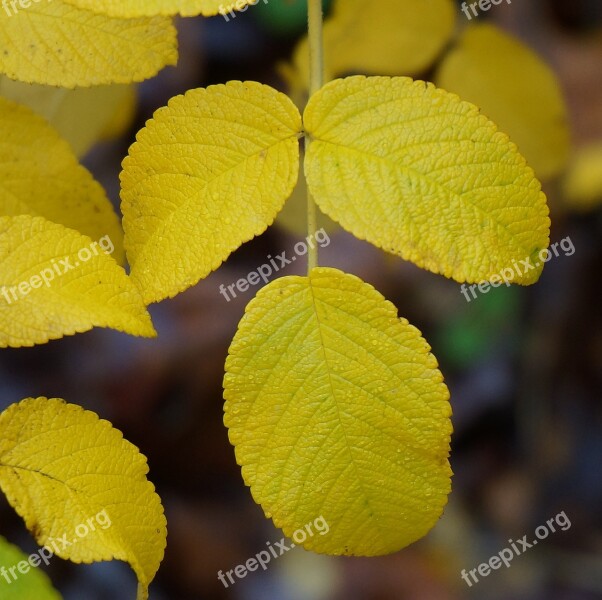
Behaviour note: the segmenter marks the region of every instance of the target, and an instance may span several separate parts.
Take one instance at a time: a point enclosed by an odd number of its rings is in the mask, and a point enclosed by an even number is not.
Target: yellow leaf
[[[70,147],[44,119],[36,115],[29,109],[0,97],[0,129],[2,133],[0,140],[0,216],[32,215],[40,216],[78,231],[96,240],[108,235],[115,247],[114,258],[122,264],[124,258],[123,232],[114,208],[100,185],[83,166],[79,164]]]
[[[552,71],[533,51],[518,40],[491,24],[472,24],[465,29],[457,47],[448,54],[441,65],[435,79],[437,85],[475,104],[515,142],[540,179],[548,179],[558,174],[566,165],[569,154],[569,132],[567,111],[558,80]]]
[[[128,126],[131,119],[131,105],[135,106],[135,89],[133,85],[96,86],[91,88],[79,88],[72,90],[10,80],[6,77],[0,77],[0,96],[29,107],[35,112],[45,118],[71,146],[75,154],[80,157],[87,153],[90,148],[103,137],[104,132],[116,118],[126,118]]]
[[[148,598],[148,586],[154,577],[162,560],[166,543],[166,522],[161,501],[152,483],[147,480],[148,467],[146,459],[134,445],[124,439],[121,432],[92,412],[59,399],[27,398],[9,407],[0,416],[0,486],[39,544],[46,547],[62,558],[81,563],[118,559],[129,562],[140,582],[139,600]]]
[[[4,538],[0,536],[0,566],[4,571],[4,576],[0,577],[0,597],[4,600],[61,600],[61,596],[52,586],[46,574],[40,569],[31,567],[31,565],[41,564],[40,557],[34,558],[35,554],[27,556],[17,547],[7,542]],[[17,565],[23,562],[27,563],[21,567],[24,572],[18,570]],[[13,572],[9,571],[12,566]],[[28,560],[30,561],[27,567]]]
[[[223,14],[234,10],[243,12],[260,1],[266,2],[269,0],[65,0],[70,4],[82,8],[88,9],[95,12],[123,18],[160,15],[169,15],[196,16],[201,14],[205,16],[213,16],[219,13]]]
[[[563,197],[567,205],[574,210],[586,212],[595,208],[602,203],[602,142],[597,142],[589,145],[577,151],[571,163],[563,183]]]
[[[354,235],[433,272],[461,281],[480,282],[514,266],[514,261],[529,260],[529,266],[516,271],[514,282],[526,285],[537,281],[543,266],[537,255],[549,242],[549,220],[546,199],[533,173],[515,147],[475,106],[429,84],[407,78],[365,77],[358,76],[332,82],[312,97],[305,112],[304,124],[312,139],[305,161],[305,169],[310,190],[322,210]]]
[[[344,74],[414,75],[429,67],[449,40],[454,30],[455,20],[455,8],[451,0],[421,0],[419,10],[415,0],[381,0],[377,2],[367,2],[363,0],[337,0],[331,17],[326,20],[324,27],[324,53],[326,82]],[[289,71],[287,78],[294,88],[300,84],[307,90],[309,79],[309,52],[307,36],[297,45],[293,57],[293,64],[296,69],[296,74]]]
[[[219,266],[240,245],[265,231],[290,195],[298,177],[301,124],[300,114],[289,98],[269,87],[255,82],[230,82],[205,89],[193,90],[171,99],[168,106],[158,110],[138,136],[123,164],[121,197],[127,256],[132,268],[131,277],[141,290],[147,304],[173,296],[195,284]]]
[[[121,267],[109,256],[110,240],[95,240],[42,218],[24,215],[13,217],[0,217],[0,347],[30,346],[97,327],[109,327],[134,335],[152,337],[156,335],[149,316],[139,293]]]
[[[144,80],[153,76],[166,65],[174,65],[177,60],[177,42],[176,31],[170,19],[163,17],[128,19],[113,18],[73,7],[60,0],[48,2],[33,3],[28,9],[21,8],[17,14],[7,15],[3,9],[0,14],[0,72],[20,81],[53,85],[69,88],[114,83],[127,83]]]
[[[317,268],[307,277],[285,277],[268,284],[249,305],[229,351],[224,382],[225,421],[246,484],[250,486],[254,498],[287,536],[308,550],[330,554],[375,555],[397,551],[425,535],[439,519],[449,494],[451,471],[448,460],[451,429],[449,395],[430,348],[417,329],[398,317],[396,308],[371,286],[355,277],[330,268]],[[295,532],[321,516],[329,526],[328,534],[303,537]]]

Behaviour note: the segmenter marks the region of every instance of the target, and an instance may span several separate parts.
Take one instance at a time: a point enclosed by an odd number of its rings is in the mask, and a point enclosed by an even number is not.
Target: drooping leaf
[[[329,526],[328,534],[308,536],[302,544],[306,549],[329,554],[376,555],[396,551],[425,535],[439,519],[450,490],[451,470],[448,461],[451,426],[447,388],[428,345],[416,328],[397,316],[396,308],[371,286],[352,276],[330,268],[315,268],[308,277],[283,277],[263,288],[248,307],[229,351],[224,382],[225,423],[246,483],[265,512],[287,536],[322,516]]]
[[[177,60],[177,42],[176,31],[170,19],[165,17],[126,19],[113,18],[72,6],[60,0],[35,2],[25,9],[21,8],[17,14],[8,15],[4,10],[0,11],[0,72],[11,78],[29,83],[36,83],[60,86],[67,88],[115,83],[127,83],[144,80],[153,76],[165,66],[175,64]]]
[[[47,120],[70,145],[77,156],[83,156],[94,144],[100,140],[114,118],[128,117],[132,113],[128,109],[135,95],[135,87],[131,85],[98,86],[87,88],[68,89],[14,81],[4,76],[0,76],[0,96],[27,106]]]
[[[70,4],[96,12],[122,18],[128,18],[145,16],[168,15],[196,16],[201,14],[205,16],[215,16],[222,10],[226,12],[237,11],[246,11],[251,6],[259,1],[264,2],[268,0],[65,0]]]
[[[301,122],[300,114],[289,98],[269,87],[255,82],[231,82],[192,91],[172,99],[167,107],[160,109],[141,131],[124,162],[121,176],[126,252],[132,269],[131,276],[142,292],[147,304],[173,296],[195,284],[215,269],[240,245],[265,231],[290,195],[298,177]]]
[[[14,217],[0,217],[0,347],[30,346],[97,327],[108,327],[134,335],[152,337],[156,335],[141,296],[123,269],[109,256],[110,246],[107,240],[96,241],[73,230],[38,217],[23,215]]]
[[[547,65],[528,46],[491,24],[471,24],[465,30],[457,46],[444,59],[435,78],[435,83],[448,91],[456,93],[463,99],[473,103],[518,145],[519,149],[540,179],[548,179],[558,174],[566,165],[569,154],[569,131],[567,111],[558,79]]]
[[[461,281],[474,282],[485,280],[522,260],[529,261],[529,268],[517,269],[513,282],[526,285],[536,282],[543,267],[536,255],[550,243],[548,208],[539,183],[514,144],[472,105],[445,91],[409,78],[356,77],[331,82],[311,98],[304,115],[304,123],[312,141],[304,163],[310,191],[322,210],[354,235],[433,272]]]
[[[421,0],[419,10],[414,0],[381,0],[377,2],[366,2],[362,0],[336,0],[332,14],[324,23],[324,53],[326,81],[351,73],[389,75],[413,75],[421,72],[431,64],[451,37],[454,30],[455,18],[455,8],[451,0]],[[309,53],[307,36],[297,45],[293,57],[294,71],[284,71],[293,88],[301,86],[307,89],[309,81]]]
[[[124,439],[121,432],[92,412],[59,399],[29,398],[11,406],[0,415],[0,487],[38,542],[62,558],[81,563],[116,559],[128,562],[136,574],[140,583],[138,600],[148,598],[148,586],[156,574],[166,546],[166,522],[161,501],[152,483],[147,480],[148,467],[146,459],[134,445]]]
[[[0,180],[0,216],[14,216],[23,214],[42,217],[78,231],[96,240],[108,235],[114,246],[114,258],[120,263],[124,258],[122,227],[112,205],[101,186],[84,167],[80,165],[69,146],[45,120],[35,114],[28,108],[0,98]]]
[[[598,142],[586,146],[578,150],[572,160],[567,173],[563,181],[563,198],[567,206],[579,212],[586,212],[595,208],[602,203],[602,142]]]
[[[41,558],[34,558],[27,568],[27,564],[30,557],[26,556],[19,548],[11,544],[7,540],[0,536],[0,565],[6,569],[8,579],[0,576],[0,599],[5,600],[62,600],[61,596],[52,586],[49,579],[43,571],[35,566],[41,564]],[[22,570],[14,569],[16,577],[12,577],[9,569],[23,563]]]

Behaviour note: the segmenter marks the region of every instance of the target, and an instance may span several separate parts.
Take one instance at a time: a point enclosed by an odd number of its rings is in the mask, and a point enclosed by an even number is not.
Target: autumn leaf
[[[96,12],[122,18],[161,15],[170,15],[195,16],[199,15],[210,16],[217,15],[221,9],[225,12],[246,10],[251,5],[256,4],[258,0],[66,0],[69,4]]]
[[[544,265],[536,257],[549,243],[549,220],[546,200],[539,183],[514,144],[471,104],[433,85],[407,78],[366,77],[356,76],[332,82],[313,95],[304,113],[304,125],[312,140],[304,163],[310,191],[322,210],[354,235],[433,272],[464,282],[479,282],[512,267],[516,261],[530,260],[531,269],[518,272],[514,282],[526,285],[537,281]]]
[[[150,18],[124,19],[114,18],[70,5],[60,0],[32,4],[25,10],[9,15],[4,11],[0,11],[0,72],[11,78],[25,82],[53,85],[68,88],[114,83],[127,83],[144,80],[157,74],[164,66],[176,64],[177,58],[177,42],[176,31],[170,19],[158,16]]]
[[[39,544],[53,550],[56,555],[77,563],[118,559],[129,562],[140,582],[138,600],[145,600],[148,596],[148,588],[162,560],[166,543],[166,521],[160,499],[153,486],[147,479],[148,468],[146,458],[113,427],[94,413],[59,399],[29,398],[11,406],[0,415],[0,486],[10,503],[24,520]]]
[[[133,117],[133,109],[136,105],[136,93],[134,85],[112,85],[70,89],[36,84],[29,84],[0,76],[0,96],[31,108],[34,112],[45,118],[51,126],[55,128],[61,137],[68,142],[76,156],[80,157],[87,153],[94,144],[107,137],[106,133],[112,134],[109,128],[113,127],[113,123],[117,123],[115,130],[119,134],[130,124]],[[120,119],[126,126],[119,125]]]
[[[558,79],[549,67],[528,46],[491,24],[470,24],[464,31],[457,45],[443,60],[435,77],[435,84],[474,104],[515,142],[539,178],[547,180],[562,171],[566,165],[569,154],[569,131],[567,110]]]
[[[158,110],[138,136],[123,164],[121,197],[127,256],[132,269],[131,276],[148,303],[171,297],[193,285],[217,268],[239,246],[266,230],[291,194],[298,177],[301,116],[288,97],[267,86],[252,82],[230,82],[205,89],[191,90],[184,95],[172,98],[168,106]]]
[[[0,347],[32,346],[65,336],[87,331],[93,327],[109,327],[134,335],[154,337],[156,333],[140,294],[123,269],[108,254],[111,246],[104,243],[108,240],[95,241],[73,230],[38,217],[24,216],[0,217]]]
[[[326,81],[348,74],[415,75],[430,66],[453,34],[456,17],[454,3],[450,0],[422,0],[418,10],[415,0],[381,0],[377,2],[366,2],[362,0],[337,0],[329,17],[324,24],[324,77]],[[307,36],[296,45],[290,65],[281,65],[281,72],[291,87],[293,95],[299,97],[309,86],[309,46]]]
[[[425,535],[440,517],[450,489],[451,470],[448,461],[451,429],[449,395],[426,340],[376,290],[356,277],[330,268],[315,268],[308,277],[285,277],[268,284],[249,305],[229,350],[224,381],[225,423],[246,483],[265,512],[288,536],[321,516],[329,524],[329,534],[309,536],[302,544],[305,549],[331,554],[375,555],[397,551]]]
[[[123,234],[118,217],[104,190],[86,169],[80,165],[71,148],[44,119],[36,115],[28,108],[0,98],[0,127],[2,134],[0,141],[0,216],[15,216],[20,215],[41,216],[51,221],[76,230],[96,240],[108,235],[114,247],[114,257],[120,264],[124,261]]]

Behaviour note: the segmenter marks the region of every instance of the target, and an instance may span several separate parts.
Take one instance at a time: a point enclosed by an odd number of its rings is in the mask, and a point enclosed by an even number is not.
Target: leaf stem
[[[323,41],[323,23],[322,0],[308,0],[308,30],[310,61],[310,97],[324,85]],[[314,242],[317,229],[317,208],[308,186],[307,202],[308,256],[308,274],[318,265],[318,249]],[[305,133],[305,152],[308,152],[311,141],[309,135]]]

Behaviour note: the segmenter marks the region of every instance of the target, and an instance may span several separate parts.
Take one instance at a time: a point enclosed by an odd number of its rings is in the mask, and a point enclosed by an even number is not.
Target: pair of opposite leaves
[[[176,63],[176,33],[170,19],[159,15],[186,14],[215,14],[220,6],[214,0],[95,2],[88,0],[56,1],[36,4],[10,17],[0,10],[0,47],[0,71],[17,80],[68,87],[97,85],[103,83],[140,81],[153,75],[164,66]],[[440,86],[476,104],[520,145],[521,151],[542,180],[557,175],[566,165],[569,146],[565,107],[556,79],[549,69],[530,49],[493,26],[470,23],[457,39],[457,43],[443,58],[434,80]],[[414,75],[429,67],[452,37],[456,16],[452,0],[424,0],[420,11],[411,0],[386,0],[367,4],[361,0],[338,0],[324,26],[326,80],[349,72]],[[307,42],[305,38],[296,47],[292,63],[283,68],[294,98],[305,96],[309,68]],[[286,224],[288,214],[297,203],[291,201],[279,221]],[[380,32],[375,40],[372,31]]]

